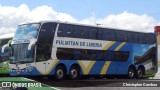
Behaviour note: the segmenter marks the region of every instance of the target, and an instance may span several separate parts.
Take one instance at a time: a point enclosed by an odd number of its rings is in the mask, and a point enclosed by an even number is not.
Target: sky
[[[160,0],[153,0],[155,1],[147,0],[0,0],[0,35],[15,32],[16,29],[19,24],[24,22],[33,21],[52,20],[56,20],[72,22],[77,23],[89,24],[93,25],[100,24],[103,26],[108,27],[122,29],[134,31],[147,32],[151,32],[155,31],[153,29],[155,25],[160,25],[160,12],[158,8],[159,8]]]

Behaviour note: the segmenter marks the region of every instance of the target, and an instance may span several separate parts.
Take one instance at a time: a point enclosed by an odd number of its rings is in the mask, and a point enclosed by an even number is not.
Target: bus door
[[[55,32],[57,24],[52,22],[52,23],[51,22],[47,23],[44,23],[41,27],[41,29],[40,29],[38,38],[36,48],[36,62],[35,60],[36,67],[40,74],[45,75],[49,73],[45,73],[48,71],[48,67],[51,67],[51,63],[52,65],[51,60],[52,60],[51,57],[52,48],[54,37]]]

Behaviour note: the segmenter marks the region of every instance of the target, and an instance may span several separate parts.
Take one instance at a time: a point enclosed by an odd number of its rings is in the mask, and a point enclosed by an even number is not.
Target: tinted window
[[[82,32],[83,33],[82,31],[84,30],[80,30],[80,26],[76,26],[78,25],[74,26],[74,31],[75,31],[74,35],[75,33],[74,37],[77,38],[83,38],[82,34],[83,36]]]
[[[111,51],[107,51],[109,50],[106,51],[102,50],[89,50],[85,49],[87,50],[81,49],[72,49],[62,48],[58,48],[57,51],[57,57],[58,59],[69,60],[100,60],[115,61],[124,61],[128,60],[129,54],[129,52]]]
[[[81,50],[75,49],[74,52],[74,59],[77,60],[82,58],[82,55]]]
[[[114,30],[108,29],[104,29],[103,32],[103,40],[115,41],[115,35]]]
[[[152,44],[156,43],[156,35],[154,34],[147,34],[146,39],[147,37],[147,43]]]
[[[104,54],[105,59],[111,61],[127,61],[129,56],[129,52],[115,51],[105,51]]]
[[[57,57],[58,59],[69,60],[73,60],[74,56],[74,51],[69,49],[65,49],[67,48],[63,49],[59,48],[57,50]]]
[[[104,51],[98,50],[96,52],[96,59],[99,60],[104,60]]]
[[[103,28],[98,28],[97,35],[97,39],[99,40],[103,40]]]
[[[135,43],[139,43],[139,34],[134,32],[128,32],[128,42]]]
[[[94,39],[110,41],[128,42],[133,43],[140,43],[145,44],[149,43],[151,44],[156,42],[156,39],[155,35],[143,33],[135,32],[126,31],[114,29],[105,28],[93,27],[85,26],[75,25],[67,24],[61,23],[63,24],[60,24],[58,32],[58,36],[63,37],[70,37],[79,38],[90,39]]]
[[[60,24],[58,32],[58,36],[61,37],[73,37],[74,35],[74,33],[73,26],[69,24]]]
[[[111,51],[105,51],[104,54],[106,60],[111,61],[112,60],[113,62],[114,58],[114,53]]]
[[[120,31],[116,30],[115,33],[115,39],[116,41],[125,42],[127,41],[127,32],[125,31]]]
[[[51,55],[52,49],[53,40],[57,24],[56,23],[52,23],[48,22],[50,23],[44,23],[41,27],[41,29],[39,33],[39,36],[37,44],[37,49],[36,53],[37,57],[36,61],[42,61],[50,59]]]
[[[88,27],[82,26],[80,26],[79,29],[80,30],[82,31],[82,38],[88,39],[89,33]]]
[[[87,34],[89,34],[88,27],[84,26],[74,25],[70,28],[73,28],[68,31],[71,33],[69,36],[66,35],[66,33],[63,33],[67,31],[62,31],[61,28],[63,27],[59,28],[58,35],[58,36],[65,37],[69,37],[80,38],[88,39],[89,35]]]
[[[95,60],[97,57],[97,51],[95,50],[88,50],[88,56],[90,60]]]
[[[153,34],[146,33],[132,32],[128,32],[128,40],[127,41],[131,43],[135,43],[146,44],[151,44],[156,43],[156,36]]]
[[[90,28],[89,29],[89,39],[97,39],[97,28],[92,27]]]
[[[147,42],[148,37],[147,39],[146,36],[146,35],[142,33],[141,35],[140,33],[138,34],[139,40],[138,38],[139,43],[141,43],[146,44]]]

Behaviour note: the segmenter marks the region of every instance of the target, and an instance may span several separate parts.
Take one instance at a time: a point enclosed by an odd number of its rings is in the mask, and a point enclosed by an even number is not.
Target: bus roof
[[[11,38],[14,36],[14,33],[10,33],[8,34],[0,35],[0,39],[4,39]]]
[[[58,23],[71,24],[76,25],[87,26],[94,27],[105,28],[117,30],[123,31],[134,32],[141,33],[145,33],[156,34],[153,32],[154,33],[148,32],[136,31],[129,29],[121,29],[109,27],[96,25],[91,25],[87,24],[77,23],[73,22],[75,23],[66,21],[58,21],[60,20],[57,21],[48,20],[44,21],[32,22],[26,22],[19,24],[21,25],[31,23],[40,23],[53,22]]]

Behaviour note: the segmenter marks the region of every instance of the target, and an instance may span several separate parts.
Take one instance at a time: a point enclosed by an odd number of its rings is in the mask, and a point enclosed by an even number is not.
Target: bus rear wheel
[[[75,80],[75,79],[79,79],[80,75],[80,71],[78,67],[76,66],[72,66],[70,70],[70,71],[69,75],[70,79]]]
[[[141,79],[143,78],[143,73],[144,75],[143,71],[144,72],[143,68],[138,68],[137,75],[136,73],[136,78]]]
[[[64,67],[60,65],[61,66],[57,66],[56,69],[55,73],[55,77],[57,80],[61,80],[64,79],[65,75],[65,71],[66,72]]]
[[[135,71],[134,67],[129,67],[128,72],[128,78],[130,79],[134,79],[135,77]]]

